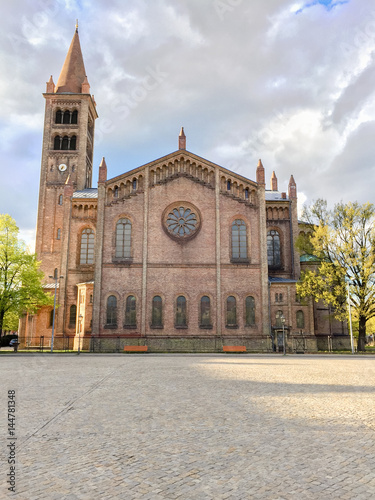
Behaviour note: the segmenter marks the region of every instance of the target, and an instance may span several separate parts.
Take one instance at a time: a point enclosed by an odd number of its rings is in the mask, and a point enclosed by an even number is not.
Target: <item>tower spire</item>
[[[78,32],[78,19],[75,32],[70,46],[63,66],[57,83],[55,89],[55,93],[82,93],[82,85],[85,81],[86,73],[81,49]]]
[[[182,126],[179,136],[179,149],[182,150],[186,150],[186,137],[184,132],[184,128]]]

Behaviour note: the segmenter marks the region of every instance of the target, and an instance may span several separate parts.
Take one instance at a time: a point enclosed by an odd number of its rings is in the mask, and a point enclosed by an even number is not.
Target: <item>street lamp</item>
[[[78,332],[79,338],[78,347],[78,351],[77,353],[79,356],[80,352],[80,336],[82,325],[82,321],[83,317],[81,313],[78,318],[79,320]]]
[[[282,325],[283,335],[283,355],[286,355],[286,351],[285,334],[285,324],[286,320],[281,310],[276,314],[276,318],[280,321]]]
[[[351,310],[350,293],[350,289],[349,289],[351,282],[350,280],[347,280],[347,300],[348,304],[349,322],[350,330],[351,346],[352,354],[354,354],[354,343],[353,338],[352,323]]]
[[[55,321],[56,307],[56,301],[57,287],[57,283],[58,279],[62,279],[64,277],[62,276],[57,277],[57,273],[56,272],[54,276],[50,276],[48,277],[55,280],[54,305],[53,312],[52,332],[51,343],[51,353],[53,352],[54,336]]]

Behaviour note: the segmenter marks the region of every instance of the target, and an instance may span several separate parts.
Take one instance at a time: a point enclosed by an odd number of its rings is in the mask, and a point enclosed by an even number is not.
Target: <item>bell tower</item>
[[[69,236],[63,232],[64,218],[70,212],[65,205],[70,202],[70,198],[64,195],[64,189],[68,184],[73,191],[80,191],[91,187],[95,121],[97,117],[96,106],[94,98],[90,93],[90,87],[86,74],[78,33],[78,24],[56,85],[54,84],[52,75],[47,83],[46,91],[43,95],[46,100],[39,197],[36,243],[36,252],[42,263],[41,267],[47,277],[55,272],[61,274],[61,251],[63,247],[63,242]]]

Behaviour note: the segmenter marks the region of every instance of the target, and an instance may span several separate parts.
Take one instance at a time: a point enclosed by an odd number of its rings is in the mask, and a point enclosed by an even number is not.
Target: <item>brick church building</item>
[[[54,327],[54,348],[89,349],[93,351],[122,351],[126,345],[144,345],[151,351],[222,351],[224,345],[245,346],[247,350],[281,350],[285,329],[287,350],[315,350],[328,345],[328,338],[339,344],[347,339],[345,326],[334,320],[326,307],[298,299],[295,286],[301,271],[301,260],[294,244],[299,233],[305,229],[297,218],[297,190],[294,178],[290,177],[288,193],[279,192],[277,178],[273,171],[268,190],[262,160],[253,169],[253,181],[188,151],[184,129],[179,133],[177,150],[111,179],[104,157],[100,165],[97,187],[92,187],[95,121],[98,116],[85,69],[77,29],[56,85],[50,77],[44,96],[46,101],[36,240],[36,251],[45,275],[45,287],[55,293],[57,306],[54,322],[52,307],[42,308],[37,315],[28,315],[20,320],[20,342],[28,346],[49,345]]]

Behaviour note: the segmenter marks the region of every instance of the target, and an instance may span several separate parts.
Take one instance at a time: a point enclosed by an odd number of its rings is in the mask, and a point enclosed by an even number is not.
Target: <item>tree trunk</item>
[[[360,351],[365,351],[366,333],[366,318],[363,316],[359,316],[359,328],[358,343],[357,350]]]

